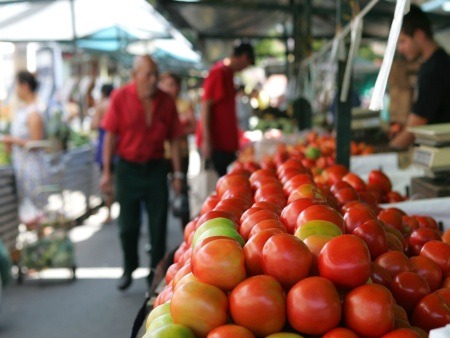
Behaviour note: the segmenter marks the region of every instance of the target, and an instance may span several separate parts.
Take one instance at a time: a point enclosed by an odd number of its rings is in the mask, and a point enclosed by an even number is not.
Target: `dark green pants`
[[[167,216],[168,202],[167,171],[165,160],[156,160],[143,164],[132,163],[119,159],[115,173],[116,181],[116,198],[120,206],[120,211],[118,222],[120,239],[123,253],[124,265],[124,273],[131,274],[139,265],[138,244],[140,232],[142,209],[144,207],[148,215],[148,231],[150,239],[151,249],[151,267],[155,268],[159,262],[165,255],[166,243]]]

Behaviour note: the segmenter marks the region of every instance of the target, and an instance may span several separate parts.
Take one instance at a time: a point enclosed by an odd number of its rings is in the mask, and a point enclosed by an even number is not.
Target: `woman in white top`
[[[26,71],[21,71],[17,74],[16,83],[16,93],[20,101],[20,108],[15,112],[11,126],[10,135],[5,135],[2,139],[7,149],[11,151],[13,167],[15,173],[17,189],[19,198],[19,212],[22,222],[30,225],[38,221],[41,213],[47,202],[47,195],[37,193],[36,188],[47,183],[46,181],[48,176],[45,164],[43,149],[28,151],[24,148],[29,142],[43,140],[45,137],[45,130],[43,117],[38,108],[36,95],[38,84],[34,75]]]

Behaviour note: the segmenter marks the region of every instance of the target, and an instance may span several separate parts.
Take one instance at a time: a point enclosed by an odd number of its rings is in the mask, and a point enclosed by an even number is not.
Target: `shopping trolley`
[[[33,219],[22,220],[17,241],[17,247],[19,254],[17,265],[17,280],[19,284],[23,282],[24,276],[33,271],[39,274],[42,270],[50,268],[66,268],[70,270],[72,279],[76,279],[76,268],[74,247],[69,235],[70,230],[76,223],[65,216],[65,200],[63,183],[64,167],[64,154],[62,150],[56,148],[52,141],[33,141],[27,143],[24,148],[26,155],[41,153],[43,166],[40,170],[46,170],[45,174],[39,176],[41,181],[34,185],[30,192],[29,200],[34,201],[35,210]],[[48,200],[49,196],[60,201],[56,209],[50,207]],[[27,164],[26,160],[22,165],[21,171],[22,175]]]

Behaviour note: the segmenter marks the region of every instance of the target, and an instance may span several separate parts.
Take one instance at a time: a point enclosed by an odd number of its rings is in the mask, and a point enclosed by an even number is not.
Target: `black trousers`
[[[214,167],[219,177],[224,176],[227,172],[227,168],[232,162],[236,160],[236,153],[234,152],[230,152],[218,150],[213,150],[212,155],[212,159]]]

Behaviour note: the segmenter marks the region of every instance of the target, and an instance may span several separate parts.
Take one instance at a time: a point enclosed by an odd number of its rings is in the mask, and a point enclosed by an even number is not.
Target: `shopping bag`
[[[198,215],[205,200],[211,193],[215,191],[216,184],[218,179],[218,175],[213,166],[212,162],[209,160],[202,160],[199,174],[194,176],[189,179],[189,183],[190,215],[191,219]]]

